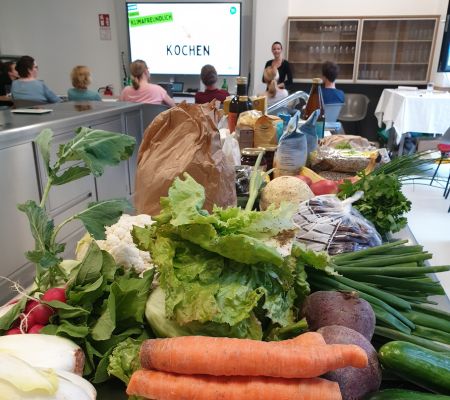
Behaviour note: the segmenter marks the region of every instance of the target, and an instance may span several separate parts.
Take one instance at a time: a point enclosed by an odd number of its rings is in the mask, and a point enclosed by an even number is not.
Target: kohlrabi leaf
[[[52,174],[52,185],[62,185],[89,175],[91,171],[89,168],[80,166],[72,166],[64,171],[61,175]]]
[[[78,219],[82,221],[87,231],[96,239],[105,239],[105,227],[110,226],[116,223],[125,210],[132,208],[129,202],[124,199],[119,199],[115,200],[108,200],[89,204],[87,209],[73,216],[73,219]]]
[[[50,153],[51,141],[53,137],[53,132],[49,129],[44,129],[34,140],[38,147],[45,165],[46,169],[50,176],[51,169],[50,166]]]
[[[116,165],[130,157],[134,149],[136,142],[134,138],[129,135],[89,128],[81,127],[76,130],[77,136],[66,144],[60,146],[58,153],[59,161],[60,165],[68,161],[82,160],[95,177],[102,176],[105,166],[110,165]]]

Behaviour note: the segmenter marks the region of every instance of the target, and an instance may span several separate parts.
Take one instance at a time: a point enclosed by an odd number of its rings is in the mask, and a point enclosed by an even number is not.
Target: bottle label
[[[234,112],[229,112],[228,115],[228,128],[230,132],[231,133],[233,133],[235,131],[236,127],[238,114]]]
[[[320,140],[324,138],[324,131],[325,125],[324,121],[319,121],[319,119],[316,123],[315,129],[316,131],[316,135],[319,141]]]

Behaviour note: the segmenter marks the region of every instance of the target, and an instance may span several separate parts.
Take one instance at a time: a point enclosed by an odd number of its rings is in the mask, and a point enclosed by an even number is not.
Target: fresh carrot
[[[282,342],[265,342],[247,339],[223,338],[200,336],[185,336],[165,339],[148,339],[142,344],[140,354],[141,364],[143,368],[183,374],[203,374],[221,376],[266,376],[288,378],[310,378],[319,376],[329,371],[349,366],[360,368],[366,367],[368,363],[366,352],[360,346],[335,344],[331,345],[299,346],[286,345]]]
[[[306,332],[291,339],[284,340],[279,342],[280,343],[292,345],[303,346],[305,346],[326,345],[326,343],[323,337],[320,333],[316,332]]]
[[[220,377],[201,375],[180,375],[166,372],[147,370],[137,370],[132,376],[127,388],[127,394],[140,396],[151,399],[158,400],[210,400],[214,399],[227,400],[324,400],[342,400],[338,383],[319,378],[303,379],[290,379],[263,377]]]

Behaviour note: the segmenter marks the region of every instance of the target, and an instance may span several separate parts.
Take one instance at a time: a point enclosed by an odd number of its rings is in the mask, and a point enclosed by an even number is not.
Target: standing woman
[[[278,87],[281,89],[289,89],[293,82],[292,79],[292,74],[288,60],[282,58],[282,44],[277,41],[272,44],[271,50],[274,57],[273,59],[266,62],[265,68],[271,66],[277,69],[279,74],[278,83]],[[264,83],[264,76],[263,81]]]
[[[130,72],[132,76],[132,86],[128,86],[123,89],[119,97],[119,101],[126,101],[138,103],[159,104],[165,104],[171,107],[175,106],[175,102],[167,93],[165,89],[158,85],[150,83],[150,74],[146,63],[142,60],[136,60],[130,64]]]
[[[57,103],[63,100],[47,87],[43,81],[37,79],[38,72],[38,68],[33,57],[27,56],[23,56],[16,62],[16,69],[20,78],[13,81],[11,87],[11,93],[13,100],[25,100],[38,103]]]

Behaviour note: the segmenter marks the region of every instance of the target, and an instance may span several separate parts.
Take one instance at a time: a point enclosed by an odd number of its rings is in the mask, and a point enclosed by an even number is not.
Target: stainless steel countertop
[[[52,110],[52,112],[45,114],[18,114],[12,113],[10,109],[4,110],[0,110],[0,148],[7,147],[29,141],[35,137],[44,128],[56,129],[63,121],[65,125],[72,123],[75,127],[79,122],[87,120],[91,117],[97,117],[100,115],[106,118],[115,114],[119,110],[127,110],[140,109],[142,104],[123,102],[67,102],[34,106]]]

